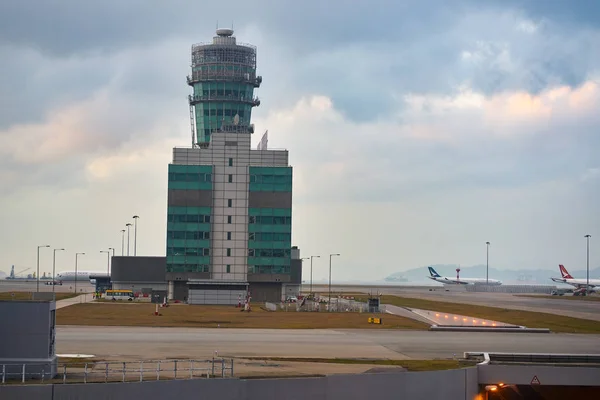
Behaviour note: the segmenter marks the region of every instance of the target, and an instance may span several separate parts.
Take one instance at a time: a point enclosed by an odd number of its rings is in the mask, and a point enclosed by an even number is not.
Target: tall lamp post
[[[127,256],[131,255],[130,254],[130,228],[132,225],[131,223],[127,223],[126,225],[127,229]]]
[[[53,249],[53,267],[52,282],[53,294],[55,291],[55,266],[56,252],[59,251],[63,251],[66,249],[62,248],[60,249]]]
[[[489,249],[490,243],[488,240],[486,243],[486,285],[489,285]]]
[[[124,235],[126,231],[124,228],[122,231],[121,229],[122,237],[122,249],[121,256],[124,256]]]
[[[138,255],[137,254],[137,221],[139,218],[139,216],[138,215],[134,215],[132,218],[134,219],[134,256]]]
[[[115,249],[111,247],[109,247],[108,250],[111,251],[112,249],[112,255],[114,258],[114,255]],[[110,275],[110,268],[107,268],[107,274]],[[112,263],[112,258],[111,261]]]
[[[320,256],[319,255],[313,256],[311,254],[310,259],[310,263],[311,261],[310,268],[311,266],[310,273],[310,292],[312,295],[313,291],[313,258],[320,258]]]
[[[591,236],[591,235],[588,234],[584,236],[586,238],[587,242],[586,262],[587,276],[586,281],[587,285],[586,290],[586,294],[588,293],[589,289],[589,244]]]
[[[340,256],[340,254],[339,253],[329,254],[329,311],[331,311],[331,275],[332,257],[335,256]]]
[[[77,284],[78,274],[77,276],[78,268],[78,256],[81,255],[85,255],[85,253],[76,253],[75,256],[75,278],[74,287],[74,291],[75,295],[77,293],[76,288],[77,290]]]
[[[40,274],[39,267],[39,252],[40,248],[43,248],[50,247],[50,245],[40,245],[42,246],[37,246],[37,269],[36,276],[37,280],[36,287],[37,287],[36,291],[39,292],[39,279],[40,281],[39,274]]]
[[[106,253],[107,255],[107,271],[109,270],[110,260],[110,251],[108,250],[104,250],[106,251],[100,251],[100,253]]]

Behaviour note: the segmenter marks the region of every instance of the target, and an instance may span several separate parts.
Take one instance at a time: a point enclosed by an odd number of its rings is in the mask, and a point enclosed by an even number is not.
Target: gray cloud
[[[479,107],[447,103],[487,100],[518,92],[543,94],[563,84],[576,87],[600,71],[599,28],[580,2],[565,7],[499,2],[485,6],[471,0],[448,2],[358,2],[296,3],[271,0],[211,5],[181,1],[163,2],[109,0],[102,2],[53,1],[0,3],[0,56],[4,63],[0,84],[0,189],[3,196],[2,218],[18,232],[4,241],[3,259],[27,263],[20,243],[51,237],[82,247],[91,241],[103,246],[120,244],[119,228],[132,212],[143,214],[148,230],[144,253],[163,254],[164,244],[165,170],[173,145],[189,145],[189,118],[187,104],[190,43],[210,40],[217,18],[223,27],[234,21],[238,40],[258,45],[259,71],[266,79],[257,93],[263,104],[253,112],[259,132],[270,128],[273,147],[288,147],[295,172],[297,210],[294,234],[300,245],[317,249],[312,228],[304,222],[309,214],[332,215],[330,237],[339,237],[345,254],[362,245],[354,264],[366,266],[365,254],[376,254],[396,227],[388,227],[392,213],[411,235],[402,238],[408,243],[437,230],[436,242],[445,245],[438,257],[466,256],[474,234],[466,233],[495,225],[498,236],[511,237],[522,219],[547,228],[548,216],[564,213],[557,224],[567,232],[585,228],[584,215],[592,215],[588,226],[598,226],[595,200],[600,193],[599,180],[580,178],[598,166],[598,116],[569,107],[568,102],[556,103],[549,114],[535,114],[536,105],[519,98],[511,108],[503,102],[488,104],[487,116]],[[299,99],[317,94],[333,100],[333,109],[294,109]],[[357,232],[382,232],[372,243],[347,235],[347,228]],[[465,225],[461,236],[438,227],[444,223]],[[88,238],[82,239],[83,219],[97,230]],[[387,255],[376,262],[397,266],[397,255]],[[458,99],[466,86],[480,97]],[[415,253],[402,261],[411,267],[421,259]],[[373,212],[375,224],[355,216]],[[408,100],[423,98],[420,108]],[[581,95],[582,104],[597,101]],[[555,237],[547,237],[550,243],[563,243]]]

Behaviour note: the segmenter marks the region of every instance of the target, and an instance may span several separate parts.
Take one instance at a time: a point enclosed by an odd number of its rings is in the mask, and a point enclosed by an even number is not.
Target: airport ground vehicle
[[[114,301],[120,300],[124,300],[133,301],[134,297],[134,294],[132,290],[114,290],[110,289],[105,291],[105,297],[106,299],[110,299]]]

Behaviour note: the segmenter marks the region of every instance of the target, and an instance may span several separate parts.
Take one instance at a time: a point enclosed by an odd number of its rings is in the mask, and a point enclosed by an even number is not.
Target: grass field
[[[476,365],[478,361],[456,360],[399,360],[379,359],[367,360],[363,359],[317,358],[297,358],[275,357],[245,357],[245,359],[258,360],[294,362],[313,363],[353,364],[368,365],[399,366],[403,367],[410,371],[426,371],[456,369],[467,367]]]
[[[433,301],[429,300],[400,297],[396,296],[385,295],[381,297],[381,304],[389,304],[398,306],[443,312],[464,315],[479,318],[486,319],[533,328],[549,328],[552,332],[561,333],[591,333],[600,334],[600,322],[591,320],[581,319],[545,313],[533,312],[465,304]],[[366,296],[361,299],[365,300]]]
[[[0,300],[31,300],[33,292],[0,292]],[[57,292],[55,295],[56,301],[71,298],[77,296],[76,294],[72,293]],[[14,293],[14,297],[10,294]]]
[[[515,297],[538,298],[551,299],[558,300],[585,301],[600,302],[600,296],[596,295],[586,296],[563,296],[541,295],[529,295],[523,294],[525,295],[515,295]]]
[[[383,321],[381,325],[369,324],[367,320],[372,314],[365,313],[287,312],[270,312],[262,310],[255,305],[250,313],[242,312],[237,308],[230,306],[206,306],[172,305],[167,308],[159,308],[160,316],[154,316],[155,304],[134,303],[124,304],[85,303],[73,305],[56,311],[57,325],[127,326],[187,327],[222,328],[265,328],[288,329],[335,329],[354,328],[377,329],[428,329],[429,326],[418,321],[391,315],[376,315],[382,317]]]

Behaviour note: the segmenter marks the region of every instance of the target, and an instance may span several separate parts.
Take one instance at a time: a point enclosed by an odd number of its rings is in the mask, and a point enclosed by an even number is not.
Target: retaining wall
[[[182,398],[232,400],[260,400],[274,398],[281,400],[360,400],[374,398],[378,400],[415,399],[472,399],[478,392],[477,367],[446,371],[379,373],[352,375],[334,375],[326,377],[278,379],[205,379],[160,381],[129,383],[31,385],[27,386],[15,385],[0,386],[0,398],[4,400],[23,399],[34,400],[109,399],[113,400],[139,398]]]

